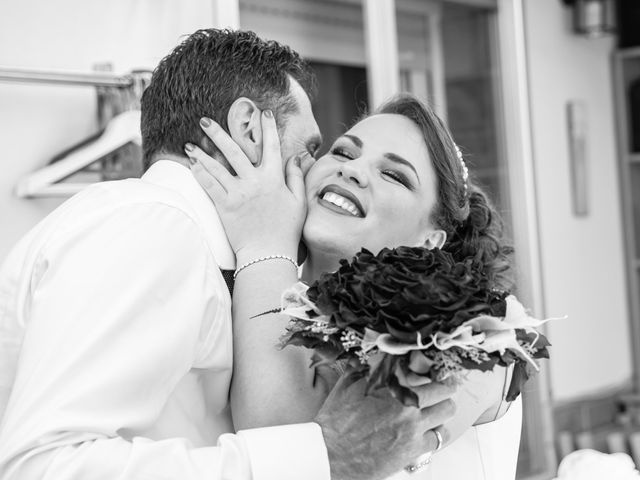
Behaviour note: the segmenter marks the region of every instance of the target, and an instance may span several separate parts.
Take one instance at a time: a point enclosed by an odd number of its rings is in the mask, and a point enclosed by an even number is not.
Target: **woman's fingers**
[[[203,117],[200,121],[200,126],[207,136],[213,141],[216,146],[225,157],[233,169],[240,177],[244,176],[254,168],[250,161],[240,147],[236,143],[222,128],[218,123],[207,117]]]
[[[261,115],[262,137],[263,146],[262,153],[262,166],[272,172],[277,173],[282,172],[282,167],[283,161],[281,156],[280,141],[274,116],[272,110],[264,110]]]
[[[205,153],[198,147],[192,144],[185,145],[185,151],[190,160],[190,167],[193,174],[196,179],[212,199],[216,203],[223,199],[227,192],[229,185],[234,179],[224,167],[217,161]]]
[[[190,143],[186,143],[184,150],[186,154],[190,159],[192,164],[195,161],[199,162],[204,169],[212,176],[214,176],[223,187],[228,191],[230,186],[235,180],[233,176],[220,162],[209,155],[196,145]]]
[[[216,205],[224,199],[227,193],[217,180],[209,174],[199,162],[196,161],[191,164],[191,171],[196,179]]]
[[[286,185],[298,201],[306,203],[306,192],[304,182],[304,175],[300,166],[301,158],[298,156],[288,161],[286,165]]]

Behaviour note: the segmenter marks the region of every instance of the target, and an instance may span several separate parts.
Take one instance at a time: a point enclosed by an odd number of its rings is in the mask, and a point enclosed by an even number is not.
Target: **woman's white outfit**
[[[463,435],[450,445],[434,455],[430,464],[425,468],[413,473],[402,472],[395,475],[390,480],[515,480],[522,422],[522,402],[520,396],[510,407],[508,411],[498,420],[482,425],[469,428]]]

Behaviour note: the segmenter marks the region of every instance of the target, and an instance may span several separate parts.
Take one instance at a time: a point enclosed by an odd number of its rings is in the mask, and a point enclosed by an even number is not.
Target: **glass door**
[[[330,147],[333,140],[338,137],[369,110],[369,94],[366,75],[366,68],[362,66],[341,65],[333,63],[319,62],[311,60],[310,63],[317,77],[320,88],[316,99],[313,105],[314,114],[324,138],[323,144],[319,154],[324,154]]]
[[[520,253],[519,262],[525,256],[537,256],[525,250],[535,249],[533,216],[522,198],[512,203],[511,199],[531,180],[526,173],[526,142],[519,135],[527,129],[522,98],[512,94],[524,91],[514,57],[520,53],[514,49],[521,32],[516,29],[519,0],[271,0],[268,6],[259,0],[240,0],[240,24],[267,38],[272,38],[290,45],[310,61],[318,76],[321,91],[313,109],[325,138],[325,148],[369,107],[373,109],[396,91],[408,91],[429,102],[449,126],[466,159],[473,178],[486,190],[504,217],[508,236],[513,238]],[[542,478],[555,467],[549,445],[550,416],[544,376],[528,384],[524,393],[524,424],[517,478]],[[535,281],[521,280],[523,301],[535,303]],[[536,273],[529,275],[531,265],[518,265],[518,269],[533,278]]]
[[[339,136],[369,109],[369,91],[367,77],[363,6],[361,0],[271,0],[267,2],[260,0],[240,0],[240,24],[243,29],[253,30],[264,38],[273,39],[290,46],[309,61],[318,78],[319,92],[313,104],[313,110],[324,139],[320,154],[326,152],[335,138]]]
[[[426,99],[446,121],[457,143],[465,155],[465,160],[473,178],[488,194],[504,218],[507,235],[512,239],[513,225],[511,214],[508,162],[504,154],[501,108],[502,101],[500,71],[496,49],[496,27],[497,5],[466,5],[462,2],[428,2],[418,7],[414,2],[397,0],[397,24],[400,67],[402,88]],[[526,478],[545,470],[545,457],[541,453],[540,422],[535,420],[541,409],[536,381],[527,384],[523,397],[524,411],[522,438],[518,466],[518,478]]]

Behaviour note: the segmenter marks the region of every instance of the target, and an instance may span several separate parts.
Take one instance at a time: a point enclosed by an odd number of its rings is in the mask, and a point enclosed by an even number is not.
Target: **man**
[[[417,456],[416,446],[429,450],[422,434],[447,420],[446,412],[430,415],[417,409],[400,409],[393,400],[363,397],[361,385],[344,378],[332,393],[314,423],[247,430],[234,434],[228,403],[232,366],[230,295],[220,269],[235,270],[235,259],[213,205],[190,173],[182,148],[186,141],[199,141],[213,152],[197,125],[201,116],[213,116],[245,150],[260,145],[259,129],[254,128],[262,109],[273,109],[281,131],[283,158],[303,155],[309,163],[321,140],[307,93],[313,89],[313,76],[296,53],[276,43],[263,41],[251,33],[203,30],[192,35],[160,63],[142,100],[142,127],[145,162],[150,166],[143,178],[93,185],[64,204],[31,231],[10,255],[0,273],[0,318],[23,336],[12,392],[0,428],[0,479],[222,479],[375,478],[381,464],[390,463],[400,468]],[[432,405],[448,397],[451,392],[434,391]],[[378,419],[387,413],[385,433],[378,433]],[[353,463],[351,444],[364,456]]]

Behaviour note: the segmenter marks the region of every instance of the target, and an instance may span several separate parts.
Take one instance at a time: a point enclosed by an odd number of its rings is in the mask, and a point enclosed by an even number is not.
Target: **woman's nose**
[[[346,181],[350,183],[354,183],[360,187],[366,187],[368,183],[366,172],[364,172],[360,165],[356,165],[357,161],[354,160],[340,164],[338,171],[338,176],[342,178]]]

